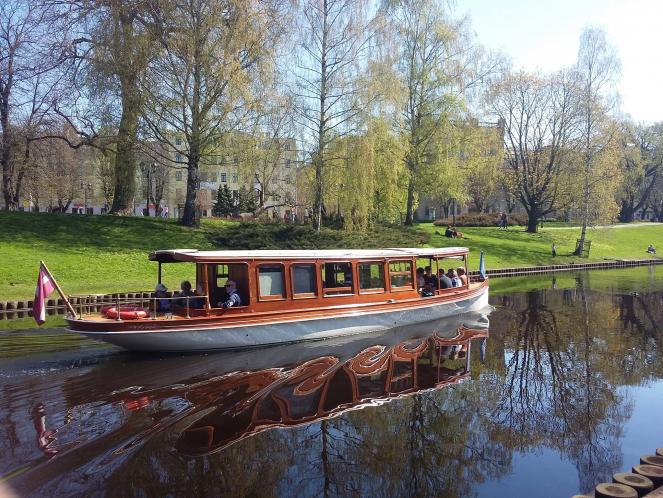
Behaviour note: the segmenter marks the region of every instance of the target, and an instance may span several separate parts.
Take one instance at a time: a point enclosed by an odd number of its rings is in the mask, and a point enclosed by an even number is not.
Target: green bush
[[[251,221],[222,227],[212,231],[212,242],[220,248],[235,250],[270,249],[346,249],[400,247],[416,247],[426,244],[430,239],[430,234],[414,229],[402,227],[382,226],[370,231],[345,231],[323,228],[318,232],[308,225],[295,225],[280,223],[274,223],[262,224]]]
[[[437,220],[433,223],[436,226],[448,226],[450,225],[460,227],[498,227],[498,214],[494,213],[467,213],[465,214],[457,215],[454,223],[452,218],[449,218]],[[514,213],[507,216],[508,226],[523,225],[527,225],[527,218],[526,214]]]

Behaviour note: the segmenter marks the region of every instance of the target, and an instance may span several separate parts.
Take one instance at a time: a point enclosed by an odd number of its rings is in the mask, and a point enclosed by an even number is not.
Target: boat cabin
[[[417,284],[417,268],[429,267],[433,275],[449,269],[464,268],[467,275],[467,247],[445,248],[357,250],[269,250],[239,251],[202,251],[186,249],[154,251],[149,258],[159,263],[158,280],[161,284],[162,264],[191,263],[196,265],[196,288],[203,290],[204,302],[190,313],[197,316],[215,314],[221,311],[233,314],[251,312],[343,307],[350,305],[404,301],[422,298],[422,289]],[[222,303],[228,299],[225,287],[227,280],[233,280],[241,299],[241,306],[225,310]],[[471,284],[468,279],[462,286],[449,289],[432,289],[428,296],[450,295],[469,290]]]

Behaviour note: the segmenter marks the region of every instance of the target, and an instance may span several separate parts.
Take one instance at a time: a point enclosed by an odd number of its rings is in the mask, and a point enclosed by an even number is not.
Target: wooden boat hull
[[[220,320],[212,322],[186,324],[186,322],[170,323],[168,327],[159,328],[159,322],[145,322],[144,328],[134,323],[122,328],[111,330],[95,329],[90,321],[69,319],[70,331],[82,334],[93,339],[107,342],[130,350],[160,352],[193,352],[258,347],[378,332],[402,326],[427,322],[472,311],[480,311],[488,308],[488,286],[484,285],[470,293],[463,293],[452,299],[424,298],[408,303],[396,303],[391,306],[383,306],[372,309],[358,308],[348,308],[336,310],[328,310],[324,313],[304,318],[284,317],[259,322],[233,323],[225,324]]]

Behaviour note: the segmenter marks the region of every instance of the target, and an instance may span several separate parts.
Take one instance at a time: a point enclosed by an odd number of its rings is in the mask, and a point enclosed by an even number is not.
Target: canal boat
[[[416,269],[428,267],[433,275],[448,269],[463,268],[467,276],[468,248],[402,248],[367,250],[286,250],[202,251],[188,249],[158,250],[149,255],[158,265],[157,281],[160,285],[163,264],[195,264],[196,293],[162,296],[153,294],[115,295],[107,302],[101,302],[93,296],[70,296],[68,321],[70,331],[132,350],[170,352],[208,351],[274,345],[366,333],[375,333],[405,325],[425,322],[470,311],[479,311],[488,307],[488,280],[472,282],[467,278],[457,287],[443,289],[431,284],[433,277],[428,274],[423,288]],[[233,300],[226,290],[228,281],[235,283],[237,295]]]

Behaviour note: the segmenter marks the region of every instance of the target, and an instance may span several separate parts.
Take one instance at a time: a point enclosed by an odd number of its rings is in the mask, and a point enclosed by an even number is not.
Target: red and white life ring
[[[149,312],[139,305],[128,304],[126,305],[121,305],[119,309],[119,318],[123,320],[134,320],[149,317]],[[110,319],[118,319],[118,311],[117,306],[105,306],[101,308],[101,313]]]

